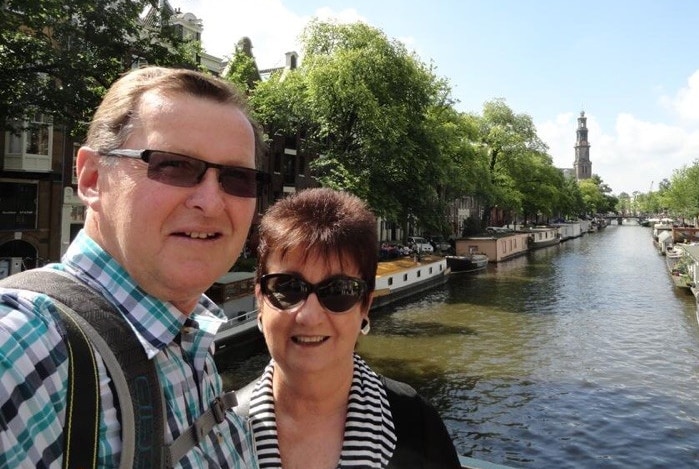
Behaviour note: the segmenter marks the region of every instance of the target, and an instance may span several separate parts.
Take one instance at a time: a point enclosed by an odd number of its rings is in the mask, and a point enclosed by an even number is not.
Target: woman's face
[[[272,357],[283,373],[297,375],[307,373],[343,373],[352,367],[353,354],[363,318],[367,317],[370,304],[359,301],[346,312],[334,313],[323,307],[315,293],[311,293],[305,301],[289,310],[281,310],[272,305],[262,294],[258,283],[256,290],[258,297],[259,311],[266,343]],[[332,276],[341,275],[352,277],[360,277],[357,266],[346,263],[341,264],[337,257],[328,259],[312,254],[306,258],[301,250],[290,251],[283,259],[276,252],[269,256],[266,270],[267,274],[280,273],[292,273],[302,277],[307,283],[316,284]]]

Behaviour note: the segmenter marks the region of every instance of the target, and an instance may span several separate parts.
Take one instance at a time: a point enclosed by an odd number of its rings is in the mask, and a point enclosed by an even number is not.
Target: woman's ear
[[[372,291],[368,296],[367,301],[366,299],[366,304],[363,304],[363,307],[365,307],[366,315],[368,315],[368,312],[371,308],[372,302],[373,304],[374,294],[376,292]]]
[[[360,327],[360,331],[362,335],[367,335],[370,331],[370,322],[368,318],[368,316],[363,316],[361,322]]]
[[[260,319],[263,314],[263,302],[264,300],[259,283],[255,284],[254,292],[256,305],[258,313],[258,319],[259,317]]]

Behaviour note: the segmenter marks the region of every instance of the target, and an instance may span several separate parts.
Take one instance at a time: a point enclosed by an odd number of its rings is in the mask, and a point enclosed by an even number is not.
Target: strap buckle
[[[211,405],[211,409],[215,420],[217,424],[222,423],[225,419],[225,410],[224,403],[219,395],[212,400]]]

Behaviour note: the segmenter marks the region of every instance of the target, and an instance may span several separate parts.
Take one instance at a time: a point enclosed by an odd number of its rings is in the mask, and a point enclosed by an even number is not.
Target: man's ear
[[[84,146],[78,149],[76,160],[76,174],[78,182],[78,194],[81,200],[89,207],[94,209],[99,200],[99,189],[98,185],[99,167],[99,157],[96,151]]]

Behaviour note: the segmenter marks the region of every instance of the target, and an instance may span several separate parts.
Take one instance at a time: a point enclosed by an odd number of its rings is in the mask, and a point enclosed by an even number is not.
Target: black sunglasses
[[[274,273],[263,275],[260,280],[261,290],[271,305],[280,310],[289,310],[304,302],[311,293],[315,293],[320,303],[324,308],[333,313],[342,313],[347,311],[363,299],[367,291],[367,286],[364,280],[357,278],[340,275],[330,277],[316,284],[311,284],[298,275],[287,273]]]
[[[137,150],[127,149],[117,149],[99,153],[105,156],[136,158],[140,159],[148,164],[147,174],[148,178],[168,185],[180,187],[193,187],[200,183],[208,168],[214,168],[219,170],[219,182],[224,192],[230,195],[249,198],[257,197],[262,186],[267,180],[266,174],[251,168],[215,164],[182,154],[150,149]]]

